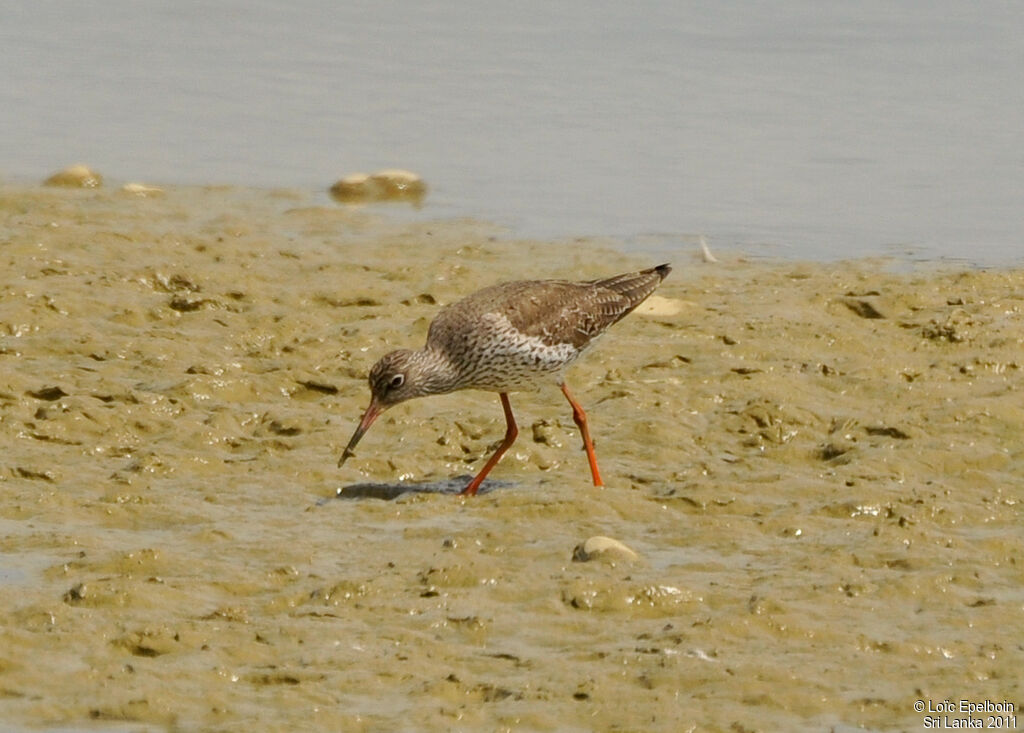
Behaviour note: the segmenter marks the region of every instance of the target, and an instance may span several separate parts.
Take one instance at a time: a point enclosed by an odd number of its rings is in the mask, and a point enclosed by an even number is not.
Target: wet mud
[[[366,371],[385,350],[420,345],[437,308],[495,281],[537,277],[594,278],[657,263],[591,241],[521,242],[478,222],[403,220],[292,191],[170,187],[146,199],[122,191],[0,187],[0,716],[12,729],[231,730],[918,730],[917,700],[1021,701],[1024,527],[1023,271],[904,266],[896,262],[751,262],[719,252],[714,264],[681,247],[671,276],[646,308],[613,327],[567,378],[588,414],[606,487],[594,488],[570,410],[558,390],[511,396],[521,435],[475,500],[455,496],[505,433],[497,396],[473,392],[409,401],[382,415],[341,470],[336,462],[369,398]]]

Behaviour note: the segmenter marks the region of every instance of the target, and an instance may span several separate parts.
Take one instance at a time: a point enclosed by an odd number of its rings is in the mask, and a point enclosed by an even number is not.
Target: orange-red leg
[[[581,432],[590,467],[592,474],[594,486],[602,486],[604,485],[599,472],[592,440],[589,431],[585,412],[582,408],[576,401],[570,392],[564,381],[560,386],[563,393],[572,407],[574,421]]]
[[[499,461],[518,436],[518,429],[511,408],[507,393],[501,392],[500,397],[506,419],[507,427],[504,439],[482,469],[461,493],[460,495],[475,496],[480,486],[487,475]]]

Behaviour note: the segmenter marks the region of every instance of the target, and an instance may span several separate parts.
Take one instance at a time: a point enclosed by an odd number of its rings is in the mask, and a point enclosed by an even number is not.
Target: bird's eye
[[[396,388],[401,387],[405,380],[404,375],[399,373],[394,375],[389,381],[389,385],[392,389]]]

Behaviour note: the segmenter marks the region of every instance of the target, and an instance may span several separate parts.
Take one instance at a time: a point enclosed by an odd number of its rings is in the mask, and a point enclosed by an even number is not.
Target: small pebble
[[[332,185],[329,190],[331,196],[340,201],[345,202],[374,200],[379,197],[379,191],[376,183],[371,181],[369,175],[364,173],[354,173],[339,180]]]
[[[64,169],[52,175],[44,181],[44,185],[49,186],[86,188],[99,188],[102,184],[102,176],[85,165],[77,164]]]
[[[417,199],[422,198],[426,191],[426,185],[418,175],[410,171],[399,169],[384,169],[373,174],[370,178],[380,186],[387,198],[402,198]]]
[[[339,201],[347,203],[404,200],[419,202],[426,193],[426,185],[418,175],[409,171],[397,169],[385,169],[371,175],[364,173],[355,173],[347,176],[334,183],[329,190],[332,197]]]
[[[574,548],[573,560],[577,562],[584,562],[598,559],[634,561],[640,558],[636,552],[618,540],[604,536],[593,536]]]
[[[165,191],[161,188],[140,183],[128,183],[123,186],[121,190],[126,193],[140,197],[153,197],[162,195]]]

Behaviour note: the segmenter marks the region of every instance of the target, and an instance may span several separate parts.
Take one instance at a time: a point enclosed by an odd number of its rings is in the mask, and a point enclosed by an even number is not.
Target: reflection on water
[[[344,174],[398,165],[423,174],[431,190],[424,216],[469,215],[497,221],[526,236],[611,235],[633,249],[704,233],[715,248],[817,260],[886,252],[924,259],[950,257],[990,263],[1016,261],[1024,227],[1019,211],[1024,185],[1018,133],[1024,126],[1024,87],[1018,82],[1024,32],[1020,10],[1012,4],[787,2],[758,4],[567,2],[466,7],[464,3],[307,3],[301,10],[287,4],[245,2],[96,5],[11,0],[0,24],[0,126],[5,136],[3,174],[35,180],[81,159],[113,179],[325,188]]]

